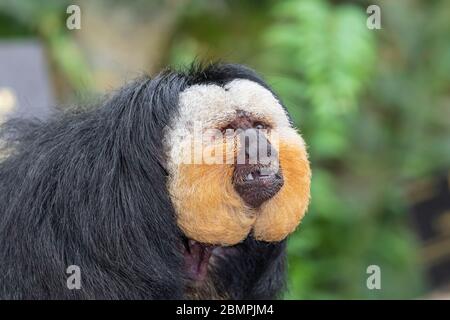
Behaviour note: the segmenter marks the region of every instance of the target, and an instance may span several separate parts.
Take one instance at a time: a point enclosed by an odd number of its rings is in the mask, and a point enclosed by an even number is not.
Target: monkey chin
[[[303,140],[295,133],[286,136],[279,146],[279,158],[285,181],[283,186],[275,196],[262,204],[259,208],[249,208],[234,189],[232,183],[233,165],[182,164],[178,167],[177,178],[169,180],[169,188],[177,214],[178,225],[187,238],[205,244],[223,246],[232,246],[242,241],[251,233],[256,240],[275,242],[281,241],[296,229],[304,215],[309,204],[311,172]]]

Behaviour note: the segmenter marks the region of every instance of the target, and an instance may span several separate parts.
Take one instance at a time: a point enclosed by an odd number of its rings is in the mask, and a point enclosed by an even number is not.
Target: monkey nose
[[[258,208],[266,201],[270,199],[280,190],[284,183],[284,181],[281,169],[275,170],[266,166],[245,164],[243,165],[236,165],[233,177],[233,182],[234,188],[247,205],[253,208]]]

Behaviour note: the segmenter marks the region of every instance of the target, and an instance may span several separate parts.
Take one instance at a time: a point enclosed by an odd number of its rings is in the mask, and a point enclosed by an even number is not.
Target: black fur
[[[123,88],[97,108],[87,111],[57,115],[46,121],[10,121],[2,127],[1,139],[7,143],[8,156],[0,162],[0,299],[175,299],[186,298],[186,284],[181,247],[183,236],[176,224],[174,210],[166,189],[166,174],[162,149],[163,129],[177,110],[178,94],[188,86],[199,83],[214,83],[222,85],[236,78],[247,78],[268,87],[252,70],[237,65],[217,64],[182,72],[165,71],[153,79],[143,78]],[[233,248],[231,253],[218,260],[211,274],[215,288],[223,296],[238,299],[275,298],[284,285],[284,243],[268,244],[249,239]],[[69,290],[66,285],[66,270],[69,265],[81,266],[82,290]]]

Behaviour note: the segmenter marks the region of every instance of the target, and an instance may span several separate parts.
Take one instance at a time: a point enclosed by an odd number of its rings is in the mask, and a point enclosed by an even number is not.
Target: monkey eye
[[[265,129],[267,128],[266,125],[260,122],[256,122],[254,125],[254,128],[259,130],[261,129]]]

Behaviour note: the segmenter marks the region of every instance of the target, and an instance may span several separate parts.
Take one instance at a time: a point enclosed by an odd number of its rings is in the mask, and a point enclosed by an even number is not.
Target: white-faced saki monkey
[[[246,67],[232,64],[210,64],[179,71],[166,70],[153,78],[143,77],[119,90],[97,106],[56,113],[46,120],[9,120],[2,127],[0,139],[2,145],[0,165],[0,299],[270,299],[279,297],[285,286],[285,239],[297,227],[309,204],[311,175],[305,143],[297,131],[280,99],[257,73]]]

